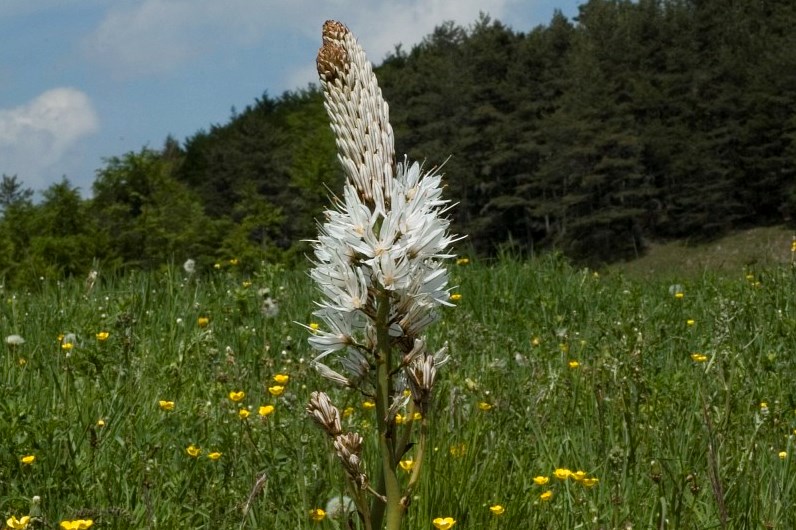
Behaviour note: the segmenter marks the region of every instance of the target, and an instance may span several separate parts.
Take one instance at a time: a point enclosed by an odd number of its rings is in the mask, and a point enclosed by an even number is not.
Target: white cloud
[[[62,87],[46,91],[26,104],[11,109],[0,109],[0,172],[11,175],[16,174],[27,186],[37,189],[45,188],[48,183],[68,172],[63,162],[74,155],[72,150],[81,139],[96,132],[99,128],[99,120],[88,96],[75,88]]]
[[[83,49],[89,56],[105,65],[116,75],[131,77],[163,73],[210,53],[234,54],[237,49],[265,43],[269,48],[264,52],[263,63],[276,61],[291,43],[279,48],[279,36],[320,42],[320,29],[323,22],[330,18],[342,21],[350,27],[362,42],[372,61],[379,62],[400,42],[406,50],[433,30],[435,26],[449,19],[464,25],[474,21],[482,10],[495,18],[501,18],[512,4],[521,4],[523,0],[386,0],[365,2],[358,0],[226,0],[145,0],[138,2],[120,2],[109,9],[99,26],[83,41]],[[287,77],[302,79],[300,72]],[[304,65],[295,65],[300,69],[306,69]]]

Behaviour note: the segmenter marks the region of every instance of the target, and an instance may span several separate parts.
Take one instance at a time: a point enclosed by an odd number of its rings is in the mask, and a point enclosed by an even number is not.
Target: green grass
[[[431,455],[409,511],[406,528],[430,528],[433,517],[454,516],[457,528],[791,528],[796,527],[795,411],[796,277],[789,265],[714,274],[668,275],[666,281],[575,269],[553,257],[525,263],[505,259],[491,266],[475,263],[452,270],[462,300],[430,332],[432,345],[449,341],[453,360],[441,370],[431,422]],[[0,365],[0,516],[27,515],[33,495],[41,497],[39,528],[54,528],[64,519],[92,518],[96,528],[348,528],[334,519],[313,523],[307,513],[341,492],[344,480],[324,434],[305,416],[304,407],[311,391],[330,387],[310,369],[306,331],[294,322],[309,322],[315,294],[305,273],[267,269],[249,279],[230,267],[207,278],[185,280],[178,270],[101,279],[91,292],[80,282],[44,282],[31,292],[2,292],[0,334],[22,334],[27,343],[5,349]],[[336,389],[330,392],[339,408],[354,407],[344,423],[367,438],[376,427],[373,412],[361,408],[362,398]],[[583,471],[600,481],[592,487],[552,476],[556,467]],[[280,315],[269,319],[260,312],[262,288],[279,301]],[[267,390],[277,372],[291,375],[285,394],[274,398]],[[70,352],[62,349],[59,334],[76,333],[78,342]],[[274,404],[277,412],[263,420],[256,415],[259,405]],[[669,291],[672,280],[682,284],[685,296],[678,300]],[[228,399],[230,390],[247,393],[239,404]],[[196,459],[185,453],[191,443],[203,449]],[[160,410],[159,400],[175,401],[174,411]],[[365,448],[369,462],[376,462],[372,439]],[[497,518],[488,509],[498,503],[507,511]],[[248,420],[238,417],[240,407],[252,408]],[[36,455],[31,466],[19,462],[24,455]],[[533,483],[536,476],[550,477],[544,487]],[[211,450],[223,453],[217,462],[206,458]],[[693,361],[693,352],[708,356],[705,362]],[[548,502],[539,497],[545,490],[554,493]],[[208,327],[198,326],[199,317],[209,317]],[[106,341],[96,340],[101,330],[110,333]]]
[[[662,276],[696,277],[708,272],[735,275],[740,269],[767,267],[791,263],[792,257],[790,250],[791,242],[794,235],[793,229],[782,226],[769,226],[737,231],[710,242],[689,243],[688,241],[676,241],[664,243],[651,243],[642,257],[638,259],[613,265],[611,269],[638,278],[658,278]]]

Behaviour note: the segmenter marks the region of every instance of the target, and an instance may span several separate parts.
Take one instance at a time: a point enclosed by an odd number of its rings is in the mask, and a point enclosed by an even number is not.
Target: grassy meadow
[[[789,265],[678,277],[675,273],[641,280],[615,271],[601,273],[573,268],[561,259],[550,257],[524,262],[506,258],[490,264],[453,265],[453,284],[461,298],[431,330],[432,346],[449,341],[453,360],[441,370],[431,422],[431,453],[404,528],[431,528],[434,517],[454,517],[457,529],[796,528],[796,357],[796,271]],[[0,526],[10,517],[34,516],[28,528],[57,528],[62,521],[93,520],[93,528],[239,528],[342,529],[350,526],[330,513],[317,522],[309,514],[343,492],[342,472],[325,437],[303,411],[311,391],[331,387],[310,368],[305,324],[312,322],[314,290],[306,274],[267,267],[250,276],[230,262],[217,271],[189,278],[178,266],[157,274],[131,274],[118,280],[101,275],[91,290],[82,281],[48,282],[26,292],[3,291],[0,300],[0,334],[23,336],[24,344],[5,343],[0,365]],[[368,440],[376,420],[364,397],[334,388],[330,394],[344,413],[344,429],[358,430]],[[375,443],[370,439],[365,453],[374,456]]]

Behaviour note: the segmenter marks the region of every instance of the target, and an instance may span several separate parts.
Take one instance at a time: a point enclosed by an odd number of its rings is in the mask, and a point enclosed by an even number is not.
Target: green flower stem
[[[415,488],[419,480],[427,444],[428,424],[425,415],[420,421],[420,436],[417,450],[414,459],[414,464],[411,475],[404,494],[406,500],[403,504],[408,506]]]
[[[378,311],[376,317],[377,343],[377,358],[376,405],[380,455],[382,462],[382,473],[380,479],[379,490],[384,492],[387,503],[375,502],[371,520],[373,528],[380,529],[386,514],[386,530],[396,530],[400,529],[403,513],[403,508],[400,502],[401,496],[400,487],[396,473],[397,459],[393,423],[386,415],[390,405],[389,401],[392,394],[391,363],[391,348],[388,330],[388,322],[390,306],[389,292],[381,290],[378,295]]]

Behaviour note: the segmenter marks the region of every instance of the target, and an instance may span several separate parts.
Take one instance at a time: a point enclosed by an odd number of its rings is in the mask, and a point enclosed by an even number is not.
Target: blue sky
[[[315,80],[314,58],[320,43],[321,23],[330,18],[344,22],[358,38],[372,62],[377,64],[400,42],[407,51],[443,21],[452,20],[466,26],[484,12],[521,32],[548,22],[556,8],[570,18],[577,15],[578,0],[240,0],[5,0],[0,3],[0,32],[4,40],[0,50],[0,173],[18,176],[25,185],[39,191],[65,176],[87,196],[103,159],[148,147],[159,149],[169,133],[180,141],[209,126],[228,122],[232,108],[243,109],[265,93],[276,97],[286,90],[304,87]]]

